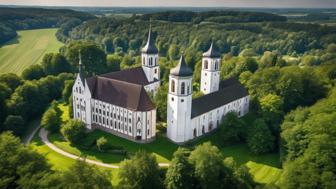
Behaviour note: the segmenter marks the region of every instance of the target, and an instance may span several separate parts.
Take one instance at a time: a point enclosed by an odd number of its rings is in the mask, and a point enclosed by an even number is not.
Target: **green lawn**
[[[56,170],[65,170],[74,163],[75,163],[75,160],[64,156],[57,153],[52,150],[46,145],[43,143],[38,135],[38,131],[31,142],[30,146],[39,153],[45,156],[50,164],[51,164],[53,169]]]
[[[39,29],[35,30],[28,30],[18,31],[18,37],[8,42],[0,48],[0,74],[5,73],[11,72],[21,74],[23,70],[33,64],[40,63],[42,59],[44,54],[52,52],[58,52],[59,49],[63,44],[57,40],[55,34],[58,29]]]
[[[262,164],[255,163],[255,162],[250,161],[246,163],[246,165],[250,170],[250,172],[253,176],[255,181],[262,184],[273,184],[277,185],[279,184],[279,180],[281,176],[282,172],[282,170],[277,168]]]
[[[280,177],[281,173],[279,158],[279,154],[275,153],[260,155],[256,155],[250,152],[245,144],[241,144],[225,146],[221,145],[220,141],[220,136],[218,132],[215,132],[186,145],[185,147],[191,148],[208,141],[217,146],[225,157],[233,157],[238,164],[241,165],[245,164],[249,168],[256,182],[263,184],[276,184]],[[130,153],[134,153],[140,150],[144,150],[148,152],[152,153],[156,156],[159,163],[169,163],[174,153],[179,146],[169,141],[164,135],[159,132],[155,141],[148,144],[139,144],[99,130],[96,130],[88,134],[83,143],[94,143],[94,141],[100,137],[104,136],[112,146],[122,147]],[[108,153],[104,153],[93,150],[84,150],[78,147],[70,145],[70,143],[64,140],[60,134],[49,134],[49,140],[53,142],[59,148],[76,155],[83,155],[90,159],[111,164],[118,164],[127,157],[120,155]],[[61,168],[67,167],[69,159],[62,157],[64,159],[60,159],[59,155],[54,155],[54,152],[48,152],[47,157],[52,164],[57,164],[56,168],[61,166]],[[67,106],[62,103],[58,106],[65,112],[62,116],[63,122],[69,119],[67,112]],[[50,151],[50,148],[41,146],[40,150]],[[253,115],[243,118],[247,121],[253,119]],[[73,163],[74,160],[70,159]]]

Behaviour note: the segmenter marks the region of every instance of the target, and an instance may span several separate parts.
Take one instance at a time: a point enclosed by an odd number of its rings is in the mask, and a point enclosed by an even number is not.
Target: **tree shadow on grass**
[[[0,45],[0,48],[10,45],[13,45],[21,43],[20,42],[20,40],[21,36],[16,36],[16,37]]]

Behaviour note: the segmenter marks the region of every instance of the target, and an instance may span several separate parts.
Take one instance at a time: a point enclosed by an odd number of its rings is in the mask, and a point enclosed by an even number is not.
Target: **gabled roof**
[[[191,117],[193,118],[220,107],[231,102],[246,96],[248,95],[248,92],[240,82],[235,78],[229,78],[231,79],[224,80],[221,82],[219,91],[205,95],[193,100],[192,103],[192,110]]]
[[[148,35],[148,39],[146,44],[141,50],[142,53],[153,54],[157,54],[158,52],[158,50],[155,45],[155,41],[153,37],[152,38],[152,34],[151,27],[150,27]]]
[[[93,98],[101,101],[115,105],[128,109],[135,111],[149,111],[155,109],[155,105],[152,102],[150,98],[142,85],[134,84],[109,78],[99,76],[95,76],[87,79],[88,86]]]
[[[220,56],[221,56],[219,52],[217,51],[216,50],[213,44],[213,42],[212,42],[210,47],[204,54],[203,52],[203,57],[216,58],[220,58]]]
[[[100,77],[111,78],[109,79],[114,79],[131,83],[136,84],[143,85],[147,85],[151,83],[152,82],[149,82],[142,68],[143,67],[135,67],[137,68],[133,68],[120,71],[116,72],[113,72],[105,74],[100,75]],[[153,81],[156,82],[157,80]]]
[[[176,76],[192,76],[193,72],[192,71],[187,65],[183,56],[181,56],[180,60],[177,66],[174,68],[170,70],[170,74]]]

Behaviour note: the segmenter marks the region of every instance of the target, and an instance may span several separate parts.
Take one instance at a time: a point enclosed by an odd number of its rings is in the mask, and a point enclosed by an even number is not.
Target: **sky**
[[[0,0],[0,5],[29,5],[52,6],[93,6],[122,7],[161,7],[159,6],[168,7],[175,7],[179,6],[186,7],[251,7],[274,8],[336,8],[336,0]]]

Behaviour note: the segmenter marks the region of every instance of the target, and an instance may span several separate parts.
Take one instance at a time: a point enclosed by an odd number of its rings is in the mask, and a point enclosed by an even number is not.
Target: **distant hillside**
[[[175,22],[190,22],[199,23],[203,21],[207,21],[219,23],[228,23],[249,22],[253,22],[286,21],[287,19],[286,17],[277,15],[270,13],[255,12],[227,11],[216,11],[202,12],[180,11],[168,11],[170,12],[165,12],[146,14],[139,16],[140,19],[145,20],[161,20]]]
[[[87,20],[95,18],[91,14],[87,13],[70,10],[62,9],[55,9],[33,8],[14,8],[0,7],[0,45],[7,41],[13,38],[17,35],[16,30],[36,29],[43,28],[49,28],[60,27],[61,25],[71,21],[74,22],[80,23]]]

